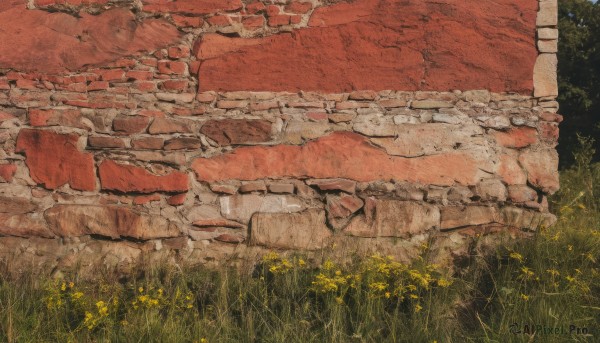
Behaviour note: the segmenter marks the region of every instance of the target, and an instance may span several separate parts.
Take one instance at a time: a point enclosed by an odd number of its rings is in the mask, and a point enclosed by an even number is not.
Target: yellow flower
[[[139,294],[140,293],[144,292],[144,288],[143,287],[139,287],[138,290]]]
[[[71,294],[72,299],[77,300],[83,297],[84,293],[80,292],[75,292]]]
[[[65,291],[66,289],[66,283],[63,282],[60,289],[62,290],[60,291]]]
[[[420,304],[417,303],[414,307],[414,312],[416,313],[420,312],[423,308]]]
[[[570,276],[566,276],[565,279],[569,282],[571,283],[575,281],[575,278]]]
[[[333,270],[331,269],[335,268],[335,264],[332,261],[328,260],[323,263],[322,268],[325,270]]]
[[[524,259],[522,255],[516,252],[511,252],[509,256],[511,258],[517,260],[521,263],[522,263]]]
[[[437,280],[438,287],[439,286],[445,288],[450,286],[452,283],[453,282],[444,278],[441,278]]]
[[[568,251],[573,251],[573,246],[572,245],[568,245]]]
[[[336,303],[341,305],[342,303],[343,305],[343,301],[342,297],[336,297],[335,299]]]
[[[306,263],[303,259],[299,259],[298,261],[298,265],[301,266],[301,267],[306,265]]]
[[[74,283],[73,282],[69,282],[69,288],[73,288],[74,287]]]
[[[391,293],[390,292],[386,292],[385,295],[386,298],[390,298],[391,297]]]
[[[419,297],[419,296],[415,294],[411,294],[408,296],[412,299],[418,299]]]
[[[524,294],[519,295],[521,296],[521,299],[525,300],[523,301],[527,301],[529,300],[529,296]]]
[[[521,270],[524,277],[529,278],[530,278],[534,276],[534,272],[532,270],[527,267],[522,267]]]

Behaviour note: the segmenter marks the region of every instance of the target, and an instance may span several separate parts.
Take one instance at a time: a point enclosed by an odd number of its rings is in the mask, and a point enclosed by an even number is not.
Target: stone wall
[[[496,240],[499,234],[522,235],[553,223],[546,197],[558,189],[556,146],[559,122],[556,78],[557,0],[346,0],[4,0],[0,5],[0,160],[0,257],[20,269],[32,263],[61,269],[80,264],[126,265],[143,257],[151,259],[174,258],[200,263],[249,260],[269,249],[316,251],[337,247],[347,252],[380,252],[408,259],[428,243],[439,262],[464,254],[478,242]]]

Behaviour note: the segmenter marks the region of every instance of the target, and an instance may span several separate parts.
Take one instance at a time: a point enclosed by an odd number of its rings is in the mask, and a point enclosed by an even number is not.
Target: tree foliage
[[[559,62],[558,68],[559,98],[561,113],[565,116],[565,120],[561,127],[561,135],[559,149],[562,167],[566,167],[574,162],[572,152],[577,143],[576,133],[596,137],[596,150],[600,152],[600,2],[593,3],[588,0],[559,0],[559,50],[558,54]]]

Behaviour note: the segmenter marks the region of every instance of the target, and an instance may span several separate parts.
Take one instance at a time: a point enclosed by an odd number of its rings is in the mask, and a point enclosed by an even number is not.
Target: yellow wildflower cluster
[[[160,308],[165,302],[164,296],[164,292],[162,288],[157,289],[151,288],[147,290],[139,286],[137,290],[138,294],[132,302],[132,305],[135,310],[142,308],[148,309],[153,308]]]
[[[420,312],[423,307],[418,303],[424,292],[428,291],[435,286],[445,288],[452,284],[451,280],[442,276],[438,271],[439,267],[434,264],[410,267],[396,261],[391,256],[383,256],[376,254],[367,259],[360,264],[356,273],[345,272],[329,259],[323,263],[320,272],[313,278],[311,290],[318,294],[324,294],[328,293],[337,295],[336,302],[341,303],[343,297],[354,292],[366,292],[367,296],[374,298],[390,299],[394,298],[399,301],[410,301],[415,313]]]
[[[92,312],[93,311],[86,311],[84,320],[83,324],[89,330],[93,330],[103,321],[109,316],[109,306],[105,301],[101,300],[95,303],[96,311]]]
[[[264,267],[271,273],[276,275],[279,274],[285,274],[291,271],[295,268],[304,268],[306,265],[306,261],[301,258],[295,258],[290,259],[286,258],[282,258],[278,253],[272,251],[263,256],[262,261]]]
[[[355,276],[351,274],[344,274],[340,268],[338,268],[336,264],[329,260],[326,260],[320,268],[322,270],[317,274],[312,282],[311,290],[317,293],[336,293],[341,296],[345,294],[348,288],[355,286]]]

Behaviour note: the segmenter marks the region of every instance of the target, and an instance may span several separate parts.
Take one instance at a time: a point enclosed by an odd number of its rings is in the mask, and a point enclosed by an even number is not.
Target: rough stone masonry
[[[434,259],[445,263],[470,252],[471,248],[505,234],[519,237],[554,222],[545,197],[559,189],[557,169],[558,104],[556,100],[557,0],[22,0],[3,0],[0,5],[0,258],[17,270],[37,266],[59,269],[80,265],[126,266],[143,258],[210,264],[245,262],[271,249],[308,252],[337,247],[347,252],[392,254],[406,261],[428,243]]]

